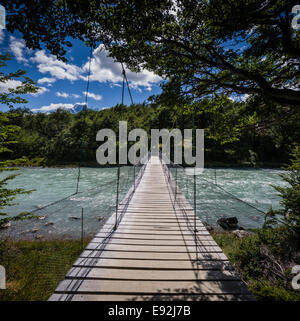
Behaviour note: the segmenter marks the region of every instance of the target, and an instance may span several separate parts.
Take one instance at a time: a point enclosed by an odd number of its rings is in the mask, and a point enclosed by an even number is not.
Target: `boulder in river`
[[[233,234],[238,237],[241,238],[246,237],[244,236],[248,236],[254,233],[245,230],[241,230],[239,229],[237,230],[232,231],[232,235]]]
[[[217,222],[223,229],[228,230],[233,230],[237,229],[238,225],[238,219],[235,217],[225,217],[218,219]]]
[[[11,227],[11,223],[9,222],[8,222],[4,224],[3,223],[2,228],[10,228]]]
[[[80,217],[72,216],[70,216],[69,219],[78,220],[80,220]]]

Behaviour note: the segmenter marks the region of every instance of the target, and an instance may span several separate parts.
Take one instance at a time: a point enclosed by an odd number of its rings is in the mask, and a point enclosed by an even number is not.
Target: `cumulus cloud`
[[[8,93],[9,91],[9,89],[15,89],[20,86],[22,86],[22,82],[18,80],[8,80],[4,82],[0,82],[0,93]],[[30,93],[30,95],[34,96],[38,96],[44,94],[44,93],[49,91],[50,90],[44,87],[38,87],[38,91],[35,93]]]
[[[31,93],[31,95],[37,97],[35,96],[39,96],[43,94],[44,94],[44,93],[49,91],[50,90],[45,87],[38,87],[38,91],[35,93]]]
[[[58,92],[57,91],[56,96],[66,98],[70,97],[69,96],[69,94],[67,93],[62,92]]]
[[[57,104],[52,103],[49,105],[43,106],[39,108],[33,109],[31,110],[34,112],[45,112],[45,113],[57,110],[57,109],[62,108],[68,110],[68,109],[72,109],[74,105],[72,104],[59,103]]]
[[[25,41],[21,39],[18,39],[12,36],[10,36],[10,45],[9,47],[14,56],[19,63],[27,63],[28,61],[28,59],[24,57],[29,50],[26,48]]]
[[[56,92],[56,96],[64,98],[71,98],[71,97],[75,98],[79,98],[81,96],[77,94],[71,94],[63,92]]]
[[[88,96],[88,97],[98,101],[102,100],[103,97],[100,95],[95,94],[90,92],[88,94],[85,90],[83,93],[83,94]]]
[[[22,85],[22,82],[17,80],[8,80],[4,82],[0,82],[0,92],[3,93],[8,93],[9,91],[9,89],[16,89],[17,87]]]
[[[49,54],[44,50],[39,50],[34,53],[30,60],[31,62],[36,64],[37,68],[40,73],[49,75],[38,80],[38,84],[46,84],[50,87],[57,79],[64,80],[74,81],[81,80],[87,80],[87,75],[89,67],[89,60],[81,66],[77,66],[76,64],[68,63],[59,60],[53,55]],[[101,83],[109,83],[110,86],[120,86],[123,80],[121,64],[108,57],[108,51],[101,45],[93,51],[93,56],[91,60],[91,68],[90,81],[97,81]],[[144,90],[150,91],[153,85],[158,83],[163,79],[153,73],[145,69],[138,73],[132,72],[126,68],[126,72],[131,88],[139,91]],[[29,59],[26,58],[26,55],[29,51],[26,46],[24,41],[11,36],[11,40],[10,49],[14,54],[18,62],[26,63]],[[92,94],[89,97],[96,100],[101,100],[103,96]]]
[[[110,57],[108,57],[108,52],[102,44],[95,49],[93,53],[93,57],[91,61],[91,70],[90,81],[97,81],[101,83],[108,82],[115,83],[121,83],[123,79],[122,72],[121,64],[115,61]],[[131,72],[130,70],[126,69],[126,74],[132,88],[135,89],[142,87],[147,90],[151,90],[153,84],[160,82],[162,79],[158,76],[151,72],[147,70],[143,70],[138,73]],[[89,68],[89,61],[83,67],[83,71],[87,72]]]
[[[18,80],[8,80],[4,82],[0,82],[0,93],[8,93],[9,91],[9,89],[15,89],[20,86],[22,86],[22,82]],[[37,92],[35,93],[28,93],[33,96],[38,96],[44,94],[44,93],[49,91],[50,90],[44,87],[37,87],[39,88]]]
[[[42,84],[47,83],[45,84],[50,85],[56,81],[56,80],[57,79],[53,78],[43,77],[45,78],[40,78],[37,82],[38,84]]]
[[[57,79],[65,79],[73,81],[80,79],[83,69],[73,64],[69,64],[59,60],[53,55],[46,54],[45,50],[35,52],[35,56],[31,58],[31,61],[37,64],[37,67],[40,73],[49,73],[53,77]]]

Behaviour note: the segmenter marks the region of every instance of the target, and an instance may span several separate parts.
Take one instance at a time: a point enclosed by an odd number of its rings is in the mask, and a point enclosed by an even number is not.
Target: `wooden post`
[[[215,185],[217,185],[217,181],[216,168],[215,171]]]
[[[177,198],[177,167],[175,167],[175,202]]]
[[[118,211],[119,195],[119,187],[120,171],[120,167],[118,167],[117,174],[117,186],[116,201],[116,219],[114,229],[115,230],[117,229],[118,215]]]
[[[134,182],[134,191],[135,193],[136,185],[135,180],[136,182],[135,175],[135,164],[134,166],[134,176],[133,174]]]
[[[81,216],[81,248],[83,251],[83,235],[84,237],[83,228],[83,209],[82,207]]]

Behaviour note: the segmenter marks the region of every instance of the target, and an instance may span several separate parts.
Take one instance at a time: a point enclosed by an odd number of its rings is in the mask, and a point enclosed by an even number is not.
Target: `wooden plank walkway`
[[[178,202],[174,203],[171,185],[164,173],[163,167],[158,157],[151,157],[147,164],[140,182],[128,204],[121,203],[119,211],[125,211],[116,231],[111,232],[115,222],[115,212],[81,254],[49,300],[157,300],[252,300],[252,297],[224,254],[199,219],[195,217],[194,211],[182,193],[178,189],[176,195]],[[196,223],[197,229],[196,236],[191,226],[191,222]],[[195,247],[195,235],[198,240]]]

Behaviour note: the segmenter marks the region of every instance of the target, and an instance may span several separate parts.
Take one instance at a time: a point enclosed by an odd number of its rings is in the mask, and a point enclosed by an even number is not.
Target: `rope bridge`
[[[234,270],[227,258],[217,245],[195,213],[192,207],[178,188],[172,175],[163,161],[157,157],[152,156],[146,165],[142,167],[134,184],[122,200],[118,202],[114,212],[82,253],[50,298],[54,301],[87,300],[207,300],[248,300],[253,298]]]

